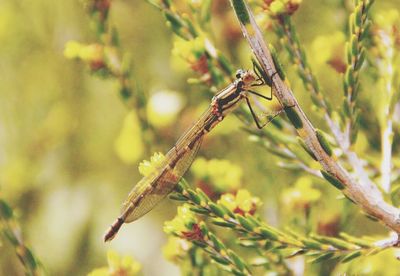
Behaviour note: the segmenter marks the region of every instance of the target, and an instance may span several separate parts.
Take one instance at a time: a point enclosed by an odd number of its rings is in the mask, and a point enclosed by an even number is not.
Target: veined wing
[[[107,231],[104,237],[104,241],[109,241],[115,237],[123,223],[128,223],[136,220],[148,212],[169,193],[170,193],[176,184],[192,163],[195,156],[199,148],[204,135],[204,128],[215,124],[217,120],[212,111],[212,106],[200,117],[196,124],[183,134],[175,146],[168,152],[164,161],[149,175],[143,178],[131,191],[123,205],[121,214],[114,222]]]
[[[241,70],[236,81],[220,92],[214,97],[209,108],[191,128],[183,134],[176,144],[167,154],[165,159],[150,175],[145,177],[133,188],[123,206],[121,214],[109,228],[104,237],[105,242],[113,239],[119,230],[123,223],[131,222],[139,218],[148,212],[170,192],[190,166],[199,148],[204,135],[207,133],[221,121],[225,115],[232,111],[243,97],[241,93],[243,89],[242,85],[245,85],[254,80],[254,77],[250,74]]]
[[[216,119],[209,108],[201,117],[178,141],[176,145],[168,152],[165,159],[155,171],[155,172],[144,178],[133,188],[124,204],[122,209],[121,218],[127,223],[136,220],[148,212],[167,195],[171,192],[177,183],[192,163],[197,153],[202,141],[204,134],[203,130],[205,126]]]
[[[136,220],[147,213],[167,195],[170,193],[190,166],[194,159],[201,144],[203,137],[200,137],[195,143],[193,149],[181,153],[177,158],[180,158],[176,162],[175,168],[171,168],[166,166],[158,173],[156,177],[152,177],[153,179],[144,178],[134,187],[123,206],[122,215],[125,216],[125,222],[128,223]]]

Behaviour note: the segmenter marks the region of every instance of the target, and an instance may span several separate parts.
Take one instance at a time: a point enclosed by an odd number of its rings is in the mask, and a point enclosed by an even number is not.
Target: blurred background
[[[119,92],[120,87],[115,78],[98,77],[85,63],[67,58],[65,52],[66,45],[72,41],[90,44],[97,40],[84,1],[21,1],[1,0],[0,8],[0,196],[10,204],[21,226],[24,239],[51,275],[84,275],[98,267],[106,266],[108,249],[115,250],[118,254],[131,256],[141,263],[143,275],[179,275],[179,269],[164,258],[162,248],[168,239],[162,230],[163,222],[174,217],[177,204],[167,199],[147,215],[134,223],[124,225],[115,240],[106,244],[101,240],[104,232],[119,214],[121,205],[131,188],[141,177],[138,172],[138,164],[158,150],[165,153],[172,147],[179,136],[206,108],[212,96],[209,87],[201,84],[188,84],[187,79],[197,77],[174,50],[178,40],[167,25],[161,12],[144,1],[113,1],[109,16],[110,23],[118,31],[121,49],[130,56],[133,88],[142,91],[147,103],[143,109],[154,132],[150,147],[138,122],[137,114],[126,105]],[[263,203],[260,211],[270,224],[279,226],[297,222],[303,218],[291,217],[291,187],[300,182],[312,183],[314,189],[323,194],[323,201],[318,194],[318,212],[312,216],[314,227],[328,228],[338,220],[346,220],[338,215],[344,209],[351,207],[336,200],[337,193],[322,181],[305,177],[305,172],[289,173],[275,164],[281,160],[250,140],[248,133],[242,130],[240,120],[231,115],[206,138],[198,154],[199,158],[185,176],[189,183],[198,185],[205,173],[205,163],[214,158],[221,171],[233,170],[234,176],[220,176],[235,188],[243,187],[259,197]],[[334,104],[340,103],[341,77],[330,62],[335,56],[344,57],[344,47],[346,24],[349,11],[347,1],[331,1],[309,0],[302,3],[294,18],[299,35],[324,92]],[[251,52],[241,34],[228,1],[217,0],[212,3],[211,25],[214,32],[209,38],[226,57],[233,68],[251,68]],[[322,124],[323,120],[309,108],[310,100],[288,59],[281,55],[295,94],[315,125]],[[0,275],[23,275],[23,269],[9,243],[3,240],[0,244]],[[384,233],[384,228],[349,212],[352,223],[345,230],[353,234]],[[374,4],[373,14],[383,14],[390,9],[398,9],[398,1],[381,0]],[[274,44],[277,40],[273,32],[266,32],[266,39]],[[358,150],[366,150],[365,141]]]

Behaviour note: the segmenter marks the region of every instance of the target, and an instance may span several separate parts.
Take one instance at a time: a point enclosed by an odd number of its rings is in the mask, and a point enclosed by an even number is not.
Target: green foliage
[[[332,152],[333,153],[328,141],[325,135],[321,130],[318,129],[317,128],[316,133],[317,138],[321,145],[327,155],[332,156]]]
[[[243,0],[232,0],[231,2],[236,14],[237,14],[239,19],[242,24],[246,24],[250,22],[249,15],[245,4]]]
[[[298,115],[296,110],[290,107],[287,107],[285,110],[287,116],[293,125],[296,129],[301,129],[303,127],[303,123]]]
[[[273,248],[277,250],[281,249],[290,250],[283,256],[290,257],[302,255],[308,256],[309,263],[317,263],[333,259],[337,259],[345,263],[362,256],[367,256],[385,249],[372,242],[342,233],[340,238],[336,238],[311,234],[307,237],[291,231],[281,231],[264,223],[255,214],[255,209],[245,208],[246,202],[254,202],[250,194],[240,195],[244,191],[239,191],[237,197],[226,198],[230,194],[225,194],[216,204],[204,195],[199,195],[184,182],[180,182],[176,190],[182,196],[179,200],[196,207],[192,208],[185,204],[178,209],[178,215],[171,221],[165,223],[164,231],[186,240],[203,249],[209,254],[211,259],[224,266],[235,264],[237,268],[230,268],[230,272],[236,269],[243,271],[246,266],[240,258],[235,257],[233,252],[227,255],[233,260],[227,259],[224,253],[220,256],[218,252],[225,252],[226,246],[204,225],[205,218],[209,217],[214,224],[235,232],[240,238],[239,246],[255,249],[262,256]],[[304,194],[299,199],[305,201],[308,195],[311,200],[317,200],[320,194],[312,199],[312,192],[304,186]],[[213,250],[208,249],[209,245],[207,239],[211,240]],[[200,197],[204,197],[204,201],[198,201]],[[262,255],[260,250],[266,250]],[[177,197],[173,194],[171,198]]]
[[[339,189],[339,190],[343,190],[345,188],[343,184],[334,176],[328,172],[322,171],[321,172],[322,174],[325,179],[335,187]]]
[[[369,10],[374,1],[356,1],[356,5],[354,10],[350,15],[348,24],[350,31],[349,36],[350,36],[349,40],[346,44],[347,60],[347,67],[344,76],[343,82],[345,99],[343,104],[346,114],[342,115],[342,119],[347,125],[346,127],[352,132],[350,141],[354,144],[357,134],[358,129],[356,99],[359,91],[359,72],[365,59],[365,53],[364,42],[367,38],[371,23],[369,17]]]
[[[131,276],[140,275],[139,273],[141,269],[141,265],[135,260],[129,256],[120,257],[115,251],[109,251],[107,255],[108,266],[95,269],[88,274],[88,276],[97,276],[120,275],[124,275]]]
[[[282,80],[285,80],[285,75],[282,64],[280,63],[277,52],[276,51],[272,44],[270,44],[269,47],[271,51],[271,54],[273,61],[275,69],[276,69],[279,76]]]
[[[44,270],[37,257],[33,253],[31,249],[26,245],[21,235],[21,229],[14,216],[11,208],[4,200],[0,198],[0,236],[6,240],[11,243],[15,250],[15,254],[17,255],[23,266],[26,275],[44,275]]]

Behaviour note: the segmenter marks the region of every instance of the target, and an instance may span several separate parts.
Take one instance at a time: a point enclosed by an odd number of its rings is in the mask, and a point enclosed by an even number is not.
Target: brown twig
[[[317,132],[299,105],[290,88],[288,82],[278,74],[274,74],[278,69],[269,49],[263,39],[260,29],[256,23],[253,15],[247,4],[244,0],[231,0],[240,23],[241,28],[263,70],[271,77],[273,77],[273,84],[275,87],[275,95],[285,109],[287,115],[296,129],[298,134],[303,140],[306,145],[315,156],[323,168],[323,173],[324,177],[341,190],[348,197],[361,207],[367,214],[379,220],[396,232],[400,234],[400,210],[384,201],[382,194],[375,185],[367,176],[359,175],[361,179],[357,181],[337,162],[336,157],[329,152],[326,147],[317,134]],[[350,154],[351,161],[356,170],[363,171],[362,165],[358,162],[358,157],[354,154]]]

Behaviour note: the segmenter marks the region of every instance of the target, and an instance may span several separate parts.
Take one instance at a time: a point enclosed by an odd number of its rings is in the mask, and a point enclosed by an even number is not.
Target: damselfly
[[[192,163],[204,136],[223,120],[225,116],[234,110],[242,100],[246,101],[249,108],[258,128],[265,126],[268,122],[261,124],[258,119],[251,106],[248,92],[268,100],[272,100],[272,89],[270,97],[263,95],[251,90],[252,87],[267,84],[271,86],[272,82],[259,67],[255,63],[255,73],[245,70],[238,70],[236,76],[236,80],[213,97],[209,107],[195,124],[183,134],[176,144],[167,154],[164,159],[154,172],[144,178],[133,188],[124,204],[120,215],[107,231],[104,237],[105,242],[111,240],[116,235],[123,223],[128,223],[136,220],[148,212],[168,194],[172,191],[175,186]]]

